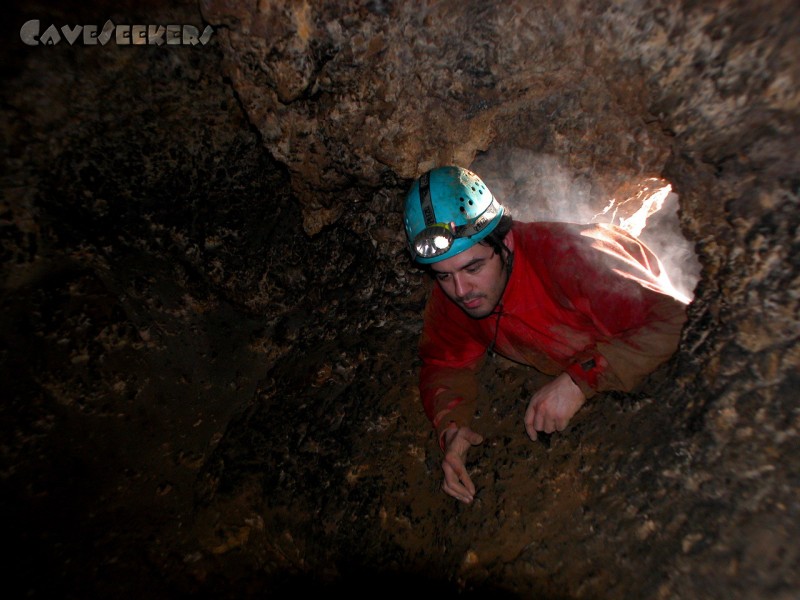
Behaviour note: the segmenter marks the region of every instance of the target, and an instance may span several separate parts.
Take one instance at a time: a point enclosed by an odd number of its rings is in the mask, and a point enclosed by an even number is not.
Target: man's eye
[[[449,274],[445,274],[439,273],[441,274],[437,274],[436,277],[439,281],[444,281],[448,278]]]
[[[482,266],[483,265],[475,265],[466,269],[467,273],[473,274],[479,272]]]

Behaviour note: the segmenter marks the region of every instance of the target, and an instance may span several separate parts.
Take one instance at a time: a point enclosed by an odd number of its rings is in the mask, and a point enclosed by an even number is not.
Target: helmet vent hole
[[[473,205],[473,203],[474,205],[473,200],[469,200],[469,205]]]
[[[463,197],[461,197],[459,198],[460,202],[464,203],[463,202],[465,201]]]
[[[465,212],[465,208],[462,206],[461,205],[460,210],[462,213]]]

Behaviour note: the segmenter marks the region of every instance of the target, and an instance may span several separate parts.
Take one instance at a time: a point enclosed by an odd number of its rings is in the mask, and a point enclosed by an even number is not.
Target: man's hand
[[[470,478],[465,467],[465,461],[466,455],[471,446],[483,443],[483,437],[466,426],[457,428],[453,427],[444,432],[444,447],[445,455],[442,465],[444,473],[443,491],[461,501],[468,504],[472,502],[476,491],[475,487]]]
[[[524,419],[525,428],[532,441],[537,439],[537,431],[548,433],[565,429],[570,420],[587,400],[581,390],[572,380],[567,373],[562,373],[555,380],[538,390],[532,397],[527,408]]]

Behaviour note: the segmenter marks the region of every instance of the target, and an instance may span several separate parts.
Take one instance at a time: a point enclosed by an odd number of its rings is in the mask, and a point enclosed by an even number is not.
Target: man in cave
[[[524,415],[524,427],[533,441],[539,432],[562,431],[582,405],[597,392],[612,390],[630,391],[675,352],[686,315],[657,257],[643,244],[620,228],[608,225],[513,221],[477,175],[461,167],[441,167],[423,174],[411,187],[406,199],[404,221],[413,260],[429,268],[438,285],[434,287],[426,307],[419,351],[422,362],[419,385],[422,401],[443,450],[444,491],[462,502],[471,503],[477,491],[464,465],[469,448],[484,441],[470,426],[478,394],[476,374],[489,350],[557,377],[532,395]]]

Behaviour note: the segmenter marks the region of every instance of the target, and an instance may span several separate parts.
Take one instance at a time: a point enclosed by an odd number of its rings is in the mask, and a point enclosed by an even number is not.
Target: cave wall
[[[539,590],[569,589],[569,594],[698,596],[710,588],[747,596],[748,585],[763,585],[778,597],[796,585],[788,573],[798,561],[791,541],[798,508],[789,491],[796,488],[797,404],[792,390],[798,383],[797,256],[797,161],[795,156],[798,128],[797,8],[788,2],[665,3],[661,2],[563,3],[354,3],[345,7],[313,2],[295,4],[263,3],[257,8],[210,0],[201,4],[205,18],[226,28],[220,34],[227,74],[268,148],[287,165],[308,233],[337,221],[346,203],[359,200],[341,188],[374,188],[387,179],[412,177],[436,163],[474,164],[500,180],[522,153],[555,158],[588,193],[598,210],[620,183],[651,174],[667,177],[681,197],[681,226],[696,248],[703,270],[672,379],[656,391],[659,407],[648,416],[670,424],[671,436],[631,437],[632,453],[619,440],[604,452],[598,431],[585,432],[582,442],[595,450],[595,472],[628,479],[624,485],[605,482],[584,499],[582,521],[592,505],[611,520],[588,527],[618,551],[612,567],[582,554],[585,580],[569,582],[570,567],[546,562],[545,540],[523,560]],[[476,571],[503,572],[482,549]],[[540,502],[569,502],[570,493],[551,488]],[[653,573],[651,581],[621,583],[641,568]],[[543,511],[534,511],[521,521],[536,521]],[[470,549],[462,547],[460,555],[469,564]],[[444,572],[462,572],[445,561]],[[547,201],[533,194],[530,206]],[[568,468],[545,475],[558,479]],[[601,553],[595,542],[581,541]]]
[[[179,333],[203,326],[222,304],[252,326],[245,343],[263,365],[245,374],[248,384],[230,395],[229,425],[209,430],[183,490],[196,501],[190,530],[169,550],[147,553],[160,576],[183,590],[234,589],[246,594],[283,580],[364,586],[390,574],[397,590],[427,586],[553,597],[790,597],[798,585],[798,363],[798,30],[800,11],[790,2],[458,2],[246,3],[205,0],[162,7],[157,3],[55,9],[46,2],[20,10],[55,22],[205,20],[215,28],[214,43],[204,49],[40,47],[8,50],[4,103],[4,369],[14,384],[2,421],[13,444],[4,451],[6,464],[36,464],[33,489],[46,488],[49,472],[27,457],[62,446],[42,444],[72,413],[113,411],[141,397],[145,380],[116,369],[111,378],[100,357],[126,342],[185,354]],[[427,283],[404,255],[399,202],[411,177],[438,163],[470,164],[505,189],[514,189],[514,171],[554,163],[599,211],[622,184],[648,176],[665,176],[680,195],[680,224],[703,268],[678,356],[637,395],[603,395],[586,408],[567,434],[533,447],[522,438],[515,403],[543,380],[498,358],[484,372],[486,446],[472,461],[482,493],[473,509],[456,506],[438,490],[439,454],[415,397],[414,347]],[[29,500],[30,482],[6,469],[4,496]],[[527,200],[533,209],[549,200],[545,184]],[[81,318],[75,297],[88,301],[91,319]]]

